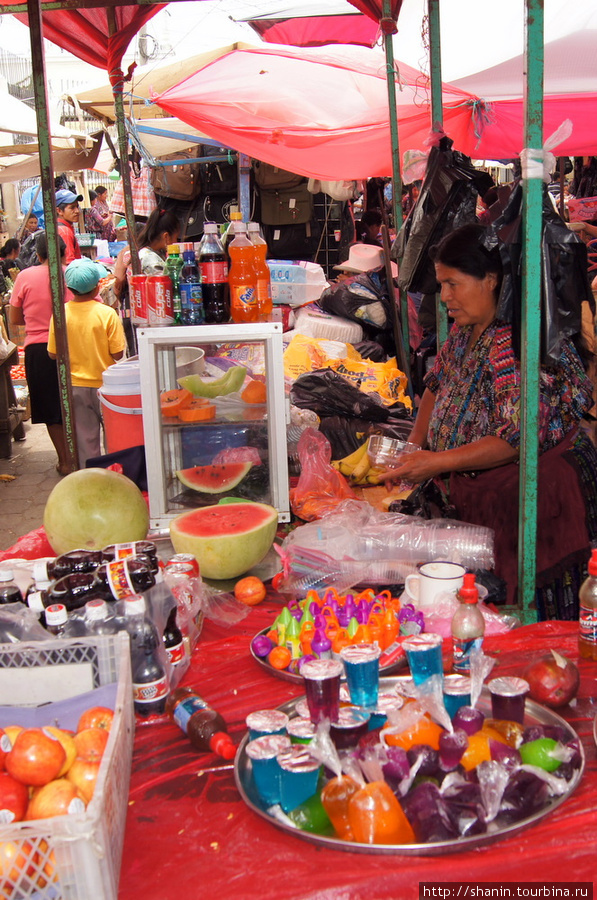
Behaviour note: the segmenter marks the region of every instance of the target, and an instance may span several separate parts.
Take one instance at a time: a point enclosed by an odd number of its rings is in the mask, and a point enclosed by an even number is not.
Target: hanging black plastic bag
[[[587,301],[593,310],[594,304],[588,274],[586,247],[580,238],[566,226],[554,209],[544,185],[542,214],[541,267],[542,278],[541,291],[541,365],[553,365],[559,362],[562,340],[573,337],[581,331],[582,302]],[[504,274],[496,317],[512,325],[515,352],[520,355],[522,295],[522,251],[521,224],[522,186],[520,182],[514,189],[504,212],[487,230],[484,245],[489,249],[499,246]]]
[[[437,284],[433,262],[429,256],[429,249],[443,238],[445,234],[463,225],[476,221],[476,208],[477,190],[474,183],[479,176],[469,157],[451,149],[452,141],[444,136],[437,147],[433,147],[429,154],[427,169],[420,196],[408,220],[408,235],[404,245],[404,251],[398,280],[399,286],[405,290],[430,294],[436,292]],[[396,246],[405,237],[398,235]]]
[[[310,409],[321,417],[338,415],[339,416],[365,419],[370,422],[385,422],[394,417],[407,418],[411,413],[399,400],[390,408],[383,406],[375,401],[371,395],[360,390],[341,375],[330,369],[323,369],[301,375],[294,383],[291,390],[291,404],[303,409]]]

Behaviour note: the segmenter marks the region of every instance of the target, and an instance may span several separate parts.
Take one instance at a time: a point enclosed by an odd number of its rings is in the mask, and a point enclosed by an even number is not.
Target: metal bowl
[[[372,435],[369,439],[367,451],[368,457],[371,465],[390,469],[399,465],[403,455],[417,451],[421,449],[419,445],[414,443],[393,438],[383,435]]]

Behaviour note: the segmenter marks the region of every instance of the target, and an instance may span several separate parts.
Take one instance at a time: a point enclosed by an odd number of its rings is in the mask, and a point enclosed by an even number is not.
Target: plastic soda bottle
[[[453,616],[451,624],[451,630],[453,638],[453,668],[455,672],[462,674],[468,674],[470,670],[470,655],[473,650],[481,649],[485,630],[485,620],[478,606],[478,590],[476,586],[474,573],[466,573],[459,594],[460,604]]]
[[[230,222],[223,235],[222,239],[222,243],[228,264],[230,264],[229,246],[235,236],[235,232],[234,227],[236,222],[242,222],[242,214],[236,207],[232,207],[229,216]]]
[[[185,648],[182,633],[176,621],[177,608],[175,605],[170,612],[163,634],[163,641],[167,656],[169,661],[172,666],[180,665],[185,659]]]
[[[579,593],[579,654],[581,658],[597,661],[597,549],[592,549],[591,556],[588,565],[588,576],[581,586]]]
[[[126,627],[131,639],[131,667],[134,709],[140,716],[147,716],[164,712],[169,686],[167,675],[158,652],[159,637],[153,623],[146,615],[146,605],[143,596],[137,595],[125,600],[124,605]]]
[[[172,289],[173,308],[175,324],[181,324],[181,305],[180,282],[180,275],[183,264],[183,261],[180,255],[180,248],[178,244],[173,244],[167,246],[167,257],[164,269],[164,275],[170,278]]]
[[[181,308],[181,325],[202,325],[205,320],[204,308],[202,298],[202,289],[200,272],[196,261],[194,249],[191,244],[191,248],[183,250],[183,264],[180,271],[179,284]]]
[[[179,687],[169,695],[166,705],[166,711],[182,731],[186,733],[192,745],[196,750],[205,751],[213,751],[225,759],[233,759],[237,749],[227,731],[225,720],[201,698],[193,689],[186,687]]]
[[[18,602],[24,603],[21,591],[14,580],[14,572],[11,568],[0,569],[0,605]]]
[[[259,224],[251,221],[248,225],[248,236],[254,248],[254,263],[257,279],[257,303],[259,311],[259,317],[262,322],[271,320],[272,308],[271,276],[267,261],[268,246],[266,242],[261,235]]]
[[[227,323],[230,318],[230,302],[228,278],[228,260],[224,249],[218,235],[216,223],[205,223],[204,228],[204,235],[199,247],[198,260],[202,284],[203,304],[206,324]]]
[[[235,237],[229,247],[231,263],[229,275],[231,315],[232,321],[236,323],[250,323],[259,321],[259,310],[257,300],[257,279],[253,259],[253,247],[246,234],[246,225],[241,222],[234,223]]]

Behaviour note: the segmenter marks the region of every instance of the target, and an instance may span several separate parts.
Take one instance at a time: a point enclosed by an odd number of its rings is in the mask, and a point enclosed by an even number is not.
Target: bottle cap
[[[62,604],[52,604],[46,608],[45,615],[46,613],[46,624],[49,626],[56,626],[64,624],[68,618],[66,607]]]
[[[89,600],[85,605],[85,617],[92,621],[102,620],[108,618],[108,611],[107,604],[101,599]]]
[[[0,583],[9,582],[14,579],[14,570],[7,568],[3,568],[5,569],[0,569]]]
[[[593,548],[591,553],[591,557],[588,564],[588,571],[589,575],[593,576],[597,576],[597,548]]]
[[[236,754],[236,748],[230,736],[225,732],[216,732],[211,738],[209,742],[211,749],[220,756],[225,759],[230,760],[234,758]]]
[[[29,608],[39,613],[44,611],[44,606],[42,596],[42,591],[35,591],[28,595],[27,600],[27,604]]]
[[[48,580],[47,559],[39,559],[34,562],[32,574],[36,584],[40,581],[44,581]]]
[[[126,598],[124,602],[124,609],[125,615],[143,615],[146,611],[146,604],[143,596],[135,594]]]
[[[175,254],[179,254],[180,252],[180,248],[179,244],[172,244],[167,246],[167,254],[170,255]]]
[[[239,210],[235,209],[231,209],[229,216],[231,222],[240,221],[242,220],[242,214]]]
[[[474,604],[478,602],[478,589],[476,585],[476,577],[474,573],[466,573],[463,578],[463,584],[459,592],[460,599],[464,602],[470,604]]]

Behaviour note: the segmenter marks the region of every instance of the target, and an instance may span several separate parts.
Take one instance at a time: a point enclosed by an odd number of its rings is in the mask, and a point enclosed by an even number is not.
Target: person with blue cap
[[[83,199],[82,195],[78,195],[67,189],[61,189],[56,192],[55,197],[57,212],[57,224],[58,232],[65,242],[66,250],[64,261],[67,265],[75,259],[80,259],[82,256],[73,225],[79,221],[79,204]]]
[[[106,273],[104,267],[87,258],[80,258],[70,263],[65,270],[65,282],[74,297],[65,306],[65,318],[72,388],[74,421],[78,452],[79,467],[84,468],[87,459],[101,455],[101,411],[97,391],[102,385],[103,371],[123,356],[126,343],[123,325],[116,311],[102,303],[98,293],[98,282]],[[48,352],[51,358],[56,358],[56,344],[53,317],[48,338]]]

